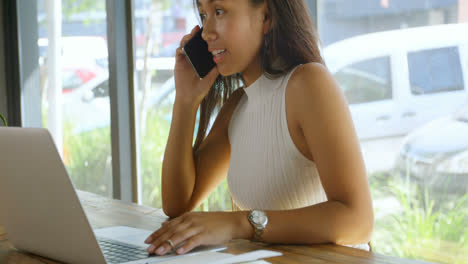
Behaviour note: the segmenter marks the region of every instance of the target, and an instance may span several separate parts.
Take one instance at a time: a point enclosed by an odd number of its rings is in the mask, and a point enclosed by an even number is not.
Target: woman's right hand
[[[174,74],[176,91],[176,100],[182,100],[182,102],[198,106],[206,95],[207,95],[214,82],[219,74],[217,67],[215,67],[201,80],[196,74],[181,48],[201,29],[198,25],[192,29],[191,33],[184,36],[180,43],[180,47],[176,51],[176,61],[174,70]]]

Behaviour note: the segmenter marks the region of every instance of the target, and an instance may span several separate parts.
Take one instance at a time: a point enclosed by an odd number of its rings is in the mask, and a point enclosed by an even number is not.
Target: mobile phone
[[[204,78],[211,70],[216,65],[213,59],[213,55],[208,51],[208,44],[201,36],[203,29],[202,27],[184,46],[182,49],[186,57],[192,66],[195,72],[200,79]]]

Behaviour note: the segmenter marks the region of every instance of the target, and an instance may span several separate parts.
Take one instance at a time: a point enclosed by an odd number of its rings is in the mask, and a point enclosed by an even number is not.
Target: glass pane
[[[162,208],[161,191],[161,174],[162,162],[167,141],[172,117],[172,108],[175,97],[175,85],[173,77],[173,72],[175,51],[184,35],[189,33],[194,26],[198,24],[197,14],[193,7],[193,0],[164,1],[160,2],[144,0],[134,0],[135,12],[135,27],[136,65],[137,71],[135,83],[137,91],[136,102],[137,126],[139,146],[139,186],[140,202],[145,205]],[[226,181],[224,181],[197,210],[231,210],[231,202]]]
[[[378,58],[367,60],[344,67],[334,74],[334,76],[338,82],[349,104],[356,104],[391,99],[392,95],[391,77],[390,70],[390,64],[389,57],[385,57],[383,58]]]
[[[414,52],[409,52],[408,57],[409,72],[411,89],[412,94],[416,95],[437,93],[460,90],[464,90],[463,78],[459,52],[458,51],[458,47],[452,47],[448,48],[444,48]]]
[[[135,12],[135,33],[136,61],[137,72],[136,77],[136,114],[139,148],[139,182],[140,202],[145,205],[161,208],[162,204],[161,197],[161,168],[172,116],[172,107],[175,97],[175,85],[173,77],[173,72],[175,51],[184,35],[189,33],[192,28],[198,24],[192,0],[165,1],[160,2],[144,0],[134,0]],[[212,203],[214,195],[208,199],[206,203],[210,203],[210,208],[226,208],[224,200],[219,203]],[[223,191],[219,196],[223,196],[227,193]],[[205,205],[203,209],[209,209]],[[222,186],[217,189],[222,190]]]
[[[400,1],[388,0],[372,1],[320,0],[318,4],[319,33],[326,62],[350,102],[349,106],[358,134],[367,168],[374,206],[375,224],[372,240],[373,250],[379,253],[440,263],[465,263],[468,252],[468,138],[467,108],[468,104],[466,81],[468,77],[466,49],[468,42],[468,15],[465,1]],[[364,68],[355,67],[377,58],[387,58],[385,63]],[[372,90],[375,94],[363,96]]]
[[[39,37],[38,42],[41,83],[43,127],[59,127],[58,132],[53,135],[56,142],[62,141],[62,152],[63,160],[70,176],[76,188],[110,197],[112,196],[112,178],[110,134],[110,103],[108,91],[108,56],[106,34],[106,23],[105,0],[89,1],[63,0],[60,7],[60,1],[38,1],[38,25]],[[59,96],[53,96],[52,90],[60,89]],[[53,54],[58,57],[57,62],[51,59]],[[53,27],[60,34],[53,34]],[[50,3],[56,2],[55,10]],[[55,49],[51,47],[60,47]]]

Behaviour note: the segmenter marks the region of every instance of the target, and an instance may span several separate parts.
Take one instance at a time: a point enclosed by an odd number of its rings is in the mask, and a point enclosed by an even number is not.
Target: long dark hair
[[[270,79],[276,78],[288,72],[298,65],[313,62],[325,64],[321,56],[318,46],[318,38],[316,34],[311,20],[307,11],[308,9],[304,0],[248,0],[251,6],[255,7],[266,2],[271,22],[271,26],[270,30],[266,35],[261,50],[261,56],[263,73]],[[239,87],[242,80],[242,75],[238,73],[227,77],[219,75],[206,97],[202,101],[200,107],[200,117],[196,140],[193,149],[195,154],[206,135],[207,131],[213,112],[221,107],[228,99],[236,87]],[[198,10],[197,0],[194,0],[194,9]]]

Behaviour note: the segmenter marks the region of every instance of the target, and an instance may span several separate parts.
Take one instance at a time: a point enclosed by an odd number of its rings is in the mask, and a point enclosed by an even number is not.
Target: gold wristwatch
[[[268,222],[268,218],[265,212],[260,210],[253,210],[249,213],[248,218],[249,222],[251,223],[254,228],[255,232],[254,236],[253,241],[258,241],[256,242],[262,241],[262,236]]]

